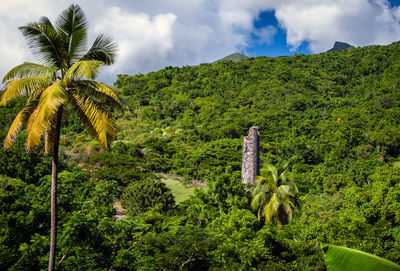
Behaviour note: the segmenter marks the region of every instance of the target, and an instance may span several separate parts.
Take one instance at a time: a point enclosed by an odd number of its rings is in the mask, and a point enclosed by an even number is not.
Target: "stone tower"
[[[255,181],[256,177],[260,175],[259,160],[260,162],[259,153],[259,136],[258,127],[254,126],[249,129],[249,135],[244,138],[243,146],[242,167],[242,183],[250,183],[255,187]]]

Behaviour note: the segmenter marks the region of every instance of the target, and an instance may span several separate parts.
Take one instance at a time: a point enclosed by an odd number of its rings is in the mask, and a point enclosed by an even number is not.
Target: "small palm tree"
[[[104,105],[121,107],[120,101],[113,89],[104,84],[94,81],[102,65],[108,65],[115,62],[117,46],[106,35],[99,35],[90,49],[86,52],[87,21],[84,13],[78,5],[72,5],[61,13],[54,26],[47,17],[43,17],[37,22],[33,22],[19,28],[28,41],[29,46],[40,63],[24,63],[11,69],[3,79],[4,89],[0,102],[3,106],[9,100],[18,96],[28,95],[29,97],[25,106],[17,115],[10,128],[4,142],[4,148],[7,149],[11,147],[19,131],[26,125],[27,131],[26,149],[29,151],[41,145],[41,139],[44,138],[45,154],[52,152],[51,218],[51,234],[49,264],[49,270],[54,270],[57,231],[56,196],[60,131],[62,120],[66,118],[70,110],[75,110],[88,130],[107,150],[115,133],[114,120],[110,112],[104,109]]]
[[[287,180],[286,171],[288,164],[284,165],[281,169],[273,165],[269,164],[261,169],[261,176],[256,177],[256,185],[252,191],[252,197],[251,206],[252,210],[257,211],[259,221],[263,217],[266,222],[270,222],[275,217],[279,225],[284,225],[289,223],[292,218],[295,205],[295,197],[298,190],[295,183]]]

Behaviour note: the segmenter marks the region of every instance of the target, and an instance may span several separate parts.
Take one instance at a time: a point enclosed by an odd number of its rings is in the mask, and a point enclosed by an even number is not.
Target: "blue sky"
[[[276,29],[276,33],[273,38],[269,43],[265,43],[259,44],[257,35],[251,34],[251,40],[248,47],[237,50],[244,54],[252,57],[263,56],[277,57],[278,56],[288,56],[298,54],[309,54],[313,52],[309,48],[309,44],[306,40],[302,41],[301,45],[297,48],[291,50],[291,48],[287,43],[287,37],[286,32],[287,30],[280,27],[277,19],[275,16],[275,10],[270,10],[268,11],[261,11],[258,15],[253,21],[253,25],[255,29],[259,29],[268,26],[272,26]],[[400,0],[391,0],[387,2],[389,7],[393,9],[400,6]],[[349,42],[345,40],[339,40],[337,41]],[[375,1],[370,1],[368,2],[372,3]]]
[[[277,56],[299,54],[314,54],[326,51],[332,47],[335,41],[343,41],[355,46],[364,46],[374,44],[384,45],[400,40],[400,1],[376,0],[199,0],[115,0],[111,1],[107,0],[19,0],[6,1],[0,0],[0,36],[4,42],[0,43],[0,78],[13,67],[25,61],[36,61],[17,27],[36,20],[45,15],[54,22],[59,14],[72,3],[77,4],[85,11],[89,24],[89,45],[101,33],[106,33],[119,44],[119,56],[115,65],[105,68],[98,79],[112,85],[118,74],[130,74],[145,73],[169,66],[197,65],[201,63],[209,63],[235,52],[240,52],[250,56]]]
[[[307,41],[303,41],[299,48],[295,50],[291,50],[287,44],[286,39],[287,37],[285,29],[280,28],[277,20],[274,11],[262,11],[254,21],[254,29],[260,29],[267,26],[272,26],[276,29],[276,33],[273,37],[272,41],[267,44],[265,43],[259,44],[257,35],[251,34],[251,38],[250,47],[240,50],[245,55],[253,57],[262,56],[276,57],[279,56],[287,56],[297,54],[309,54],[312,52],[308,49],[308,45]]]

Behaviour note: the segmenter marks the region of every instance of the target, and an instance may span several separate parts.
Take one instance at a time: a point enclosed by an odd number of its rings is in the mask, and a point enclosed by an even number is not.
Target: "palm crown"
[[[287,164],[280,168],[270,164],[269,164],[261,169],[261,176],[256,177],[256,186],[252,191],[252,195],[251,208],[258,211],[258,219],[264,218],[266,222],[270,222],[275,217],[277,220],[278,224],[283,225],[288,223],[292,218],[295,205],[295,196],[298,191],[297,187],[294,182],[288,181],[286,173]]]
[[[26,105],[18,114],[12,124],[4,141],[4,149],[10,148],[19,130],[26,124],[27,130],[27,142],[26,147],[28,151],[40,145],[42,135],[45,142],[45,152],[48,153],[57,138],[55,134],[57,126],[61,123],[61,118],[66,116],[70,108],[75,110],[88,130],[105,148],[109,148],[111,140],[115,134],[114,121],[112,115],[103,108],[104,104],[121,107],[120,101],[113,89],[106,85],[92,80],[97,76],[102,65],[109,65],[115,61],[117,45],[104,35],[99,35],[90,49],[86,52],[87,26],[87,21],[83,12],[79,6],[73,5],[61,13],[54,27],[47,17],[43,17],[37,22],[33,22],[19,28],[28,41],[29,46],[40,63],[24,63],[15,67],[8,72],[3,79],[4,91],[0,99],[0,103],[4,105],[8,100],[18,96],[29,95]]]

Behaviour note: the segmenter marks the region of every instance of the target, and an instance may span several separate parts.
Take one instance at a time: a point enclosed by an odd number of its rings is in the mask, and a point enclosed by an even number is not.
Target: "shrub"
[[[121,202],[122,206],[126,209],[128,214],[133,216],[148,210],[148,208],[154,207],[159,204],[162,205],[162,210],[165,211],[169,210],[170,208],[174,206],[175,202],[174,198],[170,190],[164,183],[150,179],[147,179],[142,181],[132,183],[127,186],[123,192],[121,198]]]

